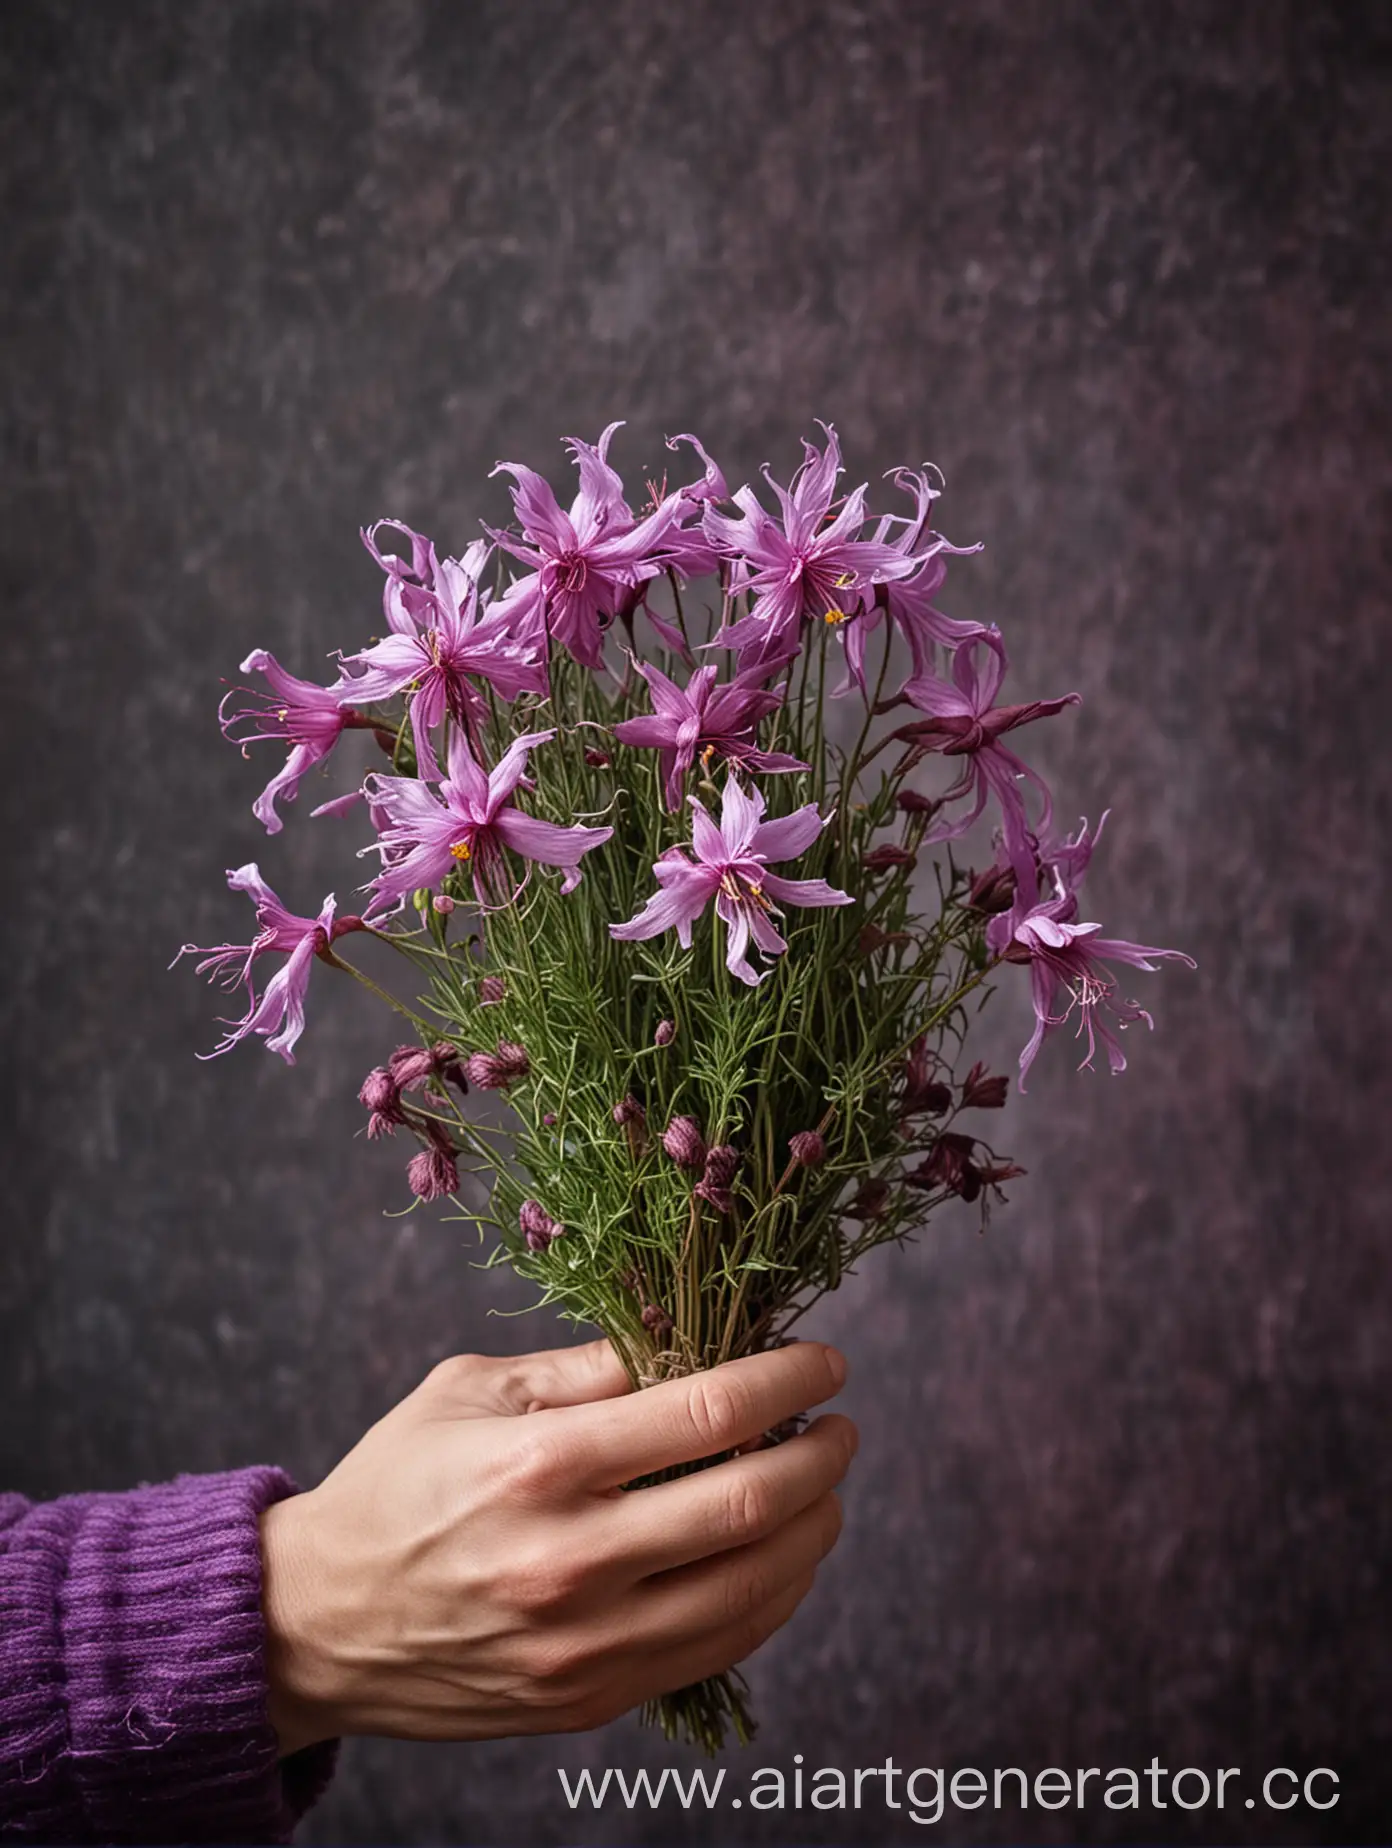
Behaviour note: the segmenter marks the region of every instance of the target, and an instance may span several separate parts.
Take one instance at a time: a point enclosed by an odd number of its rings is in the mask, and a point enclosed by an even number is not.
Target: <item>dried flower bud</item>
[[[396,1116],[400,1120],[397,1086],[388,1067],[381,1066],[371,1069],[363,1081],[358,1094],[358,1098],[363,1107],[372,1112]]]
[[[911,943],[912,939],[909,933],[901,931],[885,932],[872,922],[862,927],[858,934],[857,945],[861,954],[868,955],[882,949]]]
[[[369,1140],[376,1140],[386,1136],[393,1136],[397,1128],[406,1120],[399,1112],[392,1114],[380,1111],[374,1111],[369,1119],[366,1133]]]
[[[506,987],[504,979],[496,975],[488,975],[481,979],[479,985],[480,1001],[482,1005],[496,1005],[505,999]]]
[[[662,1137],[664,1150],[678,1166],[691,1171],[703,1168],[706,1157],[706,1145],[698,1122],[691,1116],[675,1116],[670,1121]]]
[[[534,1252],[545,1252],[563,1229],[536,1200],[526,1200],[519,1211],[519,1225],[529,1249]]]
[[[609,753],[597,747],[586,747],[583,752],[583,757],[586,764],[592,767],[607,767],[613,762]]]
[[[641,1321],[644,1328],[655,1334],[664,1334],[670,1331],[673,1325],[670,1316],[658,1306],[652,1303],[645,1305],[641,1313]]]
[[[963,1108],[1003,1108],[1007,1098],[1009,1081],[1006,1075],[990,1075],[984,1063],[977,1062],[970,1070],[961,1090],[961,1103]]]
[[[646,1114],[643,1106],[633,1094],[629,1093],[614,1106],[612,1112],[613,1121],[620,1126],[636,1125],[641,1128],[646,1124]]]
[[[1013,867],[993,866],[973,879],[966,901],[968,907],[987,915],[994,915],[1009,909],[1015,898],[1017,880]]]
[[[826,1146],[823,1138],[817,1131],[802,1131],[794,1134],[789,1140],[789,1150],[794,1163],[807,1168],[815,1168],[823,1164],[826,1158]]]
[[[911,789],[905,789],[900,791],[896,799],[898,807],[902,813],[928,816],[934,814],[941,806],[941,800],[926,797]]]
[[[456,908],[456,901],[449,895],[445,893],[438,893],[432,897],[432,909],[438,916],[449,916]]]
[[[456,1193],[459,1186],[459,1177],[453,1153],[432,1140],[431,1145],[412,1158],[407,1169],[408,1184],[421,1201],[430,1201]]]
[[[545,1112],[541,1120],[543,1126],[549,1128],[554,1126],[557,1121],[556,1113],[552,1112]]]
[[[515,1042],[499,1041],[495,1053],[473,1053],[465,1062],[464,1069],[469,1083],[482,1090],[503,1090],[512,1082],[527,1075],[531,1067],[525,1049]]]
[[[708,1150],[705,1157],[702,1179],[693,1190],[719,1212],[728,1212],[733,1204],[731,1185],[741,1160],[740,1152],[731,1145],[715,1145]]]
[[[888,1202],[890,1191],[888,1183],[882,1177],[872,1177],[865,1182],[844,1210],[846,1216],[864,1221],[880,1217],[883,1213]]]
[[[905,1177],[907,1183],[917,1188],[930,1191],[941,1187],[969,1201],[975,1199],[980,1192],[981,1176],[972,1160],[976,1139],[956,1132],[947,1131],[939,1135],[924,1162]]]
[[[676,1023],[669,1019],[663,1019],[658,1023],[654,1035],[654,1044],[659,1047],[665,1047],[672,1043],[676,1034]]]
[[[1011,1162],[978,1164],[983,1185],[998,1187],[1005,1181],[1024,1176],[1028,1172],[1021,1167]]]
[[[917,857],[911,852],[893,843],[885,843],[873,849],[864,856],[862,864],[866,870],[872,873],[913,866]]]
[[[936,1061],[928,1049],[925,1037],[920,1035],[914,1042],[906,1059],[904,1088],[900,1102],[901,1113],[906,1116],[916,1114],[941,1115],[950,1108],[953,1100],[951,1087],[934,1076]]]
[[[435,1062],[431,1050],[415,1046],[400,1046],[389,1057],[387,1069],[392,1080],[400,1091],[421,1082],[435,1071]]]

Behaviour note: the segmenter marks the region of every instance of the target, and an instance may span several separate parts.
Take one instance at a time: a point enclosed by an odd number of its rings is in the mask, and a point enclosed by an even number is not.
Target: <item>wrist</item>
[[[294,1495],[267,1508],[260,1517],[260,1536],[268,1718],[276,1733],[282,1758],[341,1733],[332,1670],[321,1627],[315,1623],[315,1569],[306,1536],[312,1493]]]

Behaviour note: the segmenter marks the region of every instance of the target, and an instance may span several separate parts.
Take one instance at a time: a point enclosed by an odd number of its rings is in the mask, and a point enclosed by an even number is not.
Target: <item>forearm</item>
[[[8,1497],[0,1510],[0,1833],[14,1839],[82,1841],[283,1840],[328,1777],[332,1747],[281,1764],[268,1713],[258,1523],[264,1509],[293,1491],[279,1471],[256,1468],[221,1476],[191,1477],[125,1494],[71,1497],[31,1507]]]

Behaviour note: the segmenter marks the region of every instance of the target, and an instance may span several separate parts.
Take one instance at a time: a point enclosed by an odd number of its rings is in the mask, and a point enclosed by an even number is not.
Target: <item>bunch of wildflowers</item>
[[[1091,1064],[1099,1041],[1114,1072],[1125,1067],[1119,1031],[1151,1017],[1118,988],[1117,968],[1147,970],[1181,953],[1109,938],[1080,912],[1079,890],[1102,828],[1058,835],[1049,788],[1019,750],[1078,695],[1001,703],[1009,656],[998,628],[949,618],[936,607],[951,557],[964,554],[930,526],[937,489],[924,471],[893,475],[909,509],[871,512],[866,485],[845,491],[836,432],[827,425],[789,482],[736,490],[693,435],[670,438],[701,470],[685,485],[652,484],[636,512],[608,456],[614,425],[594,444],[568,442],[579,481],[567,510],[540,474],[508,462],[515,522],[442,559],[431,540],[392,520],[362,534],[382,576],[386,635],[343,655],[330,685],[296,680],[262,649],[242,663],[263,685],[229,693],[221,715],[229,738],[286,752],[252,807],[267,830],[350,728],[374,734],[385,764],[314,814],[361,817],[372,834],[356,910],[291,913],[251,865],[228,875],[256,908],[251,942],[187,950],[244,1000],[215,1051],[256,1036],[293,1064],[316,963],[367,981],[416,1031],[361,1082],[367,1134],[407,1144],[406,1184],[420,1201],[447,1198],[497,1239],[491,1262],[512,1264],[569,1318],[604,1330],[639,1387],[773,1345],[874,1246],[904,1240],[953,1198],[985,1214],[1019,1170],[991,1146],[981,1124],[1006,1101],[1007,1079],[963,1058],[971,1017],[994,979],[1027,976],[1035,1027],[1020,1057],[1021,1086],[1044,1040],[1071,1024]],[[708,1745],[751,1726],[739,1683],[724,1677],[658,1703],[654,1718]],[[342,953],[355,933],[388,944],[408,978],[390,995]],[[995,831],[990,864],[964,867],[953,846],[985,819]],[[479,1092],[505,1100],[508,1134],[472,1108]]]

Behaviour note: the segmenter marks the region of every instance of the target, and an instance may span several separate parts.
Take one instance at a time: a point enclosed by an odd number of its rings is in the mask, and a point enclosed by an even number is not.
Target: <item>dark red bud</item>
[[[808,1168],[814,1168],[822,1165],[826,1158],[825,1141],[817,1131],[802,1131],[794,1134],[789,1141],[789,1149],[793,1160],[801,1166]]]

